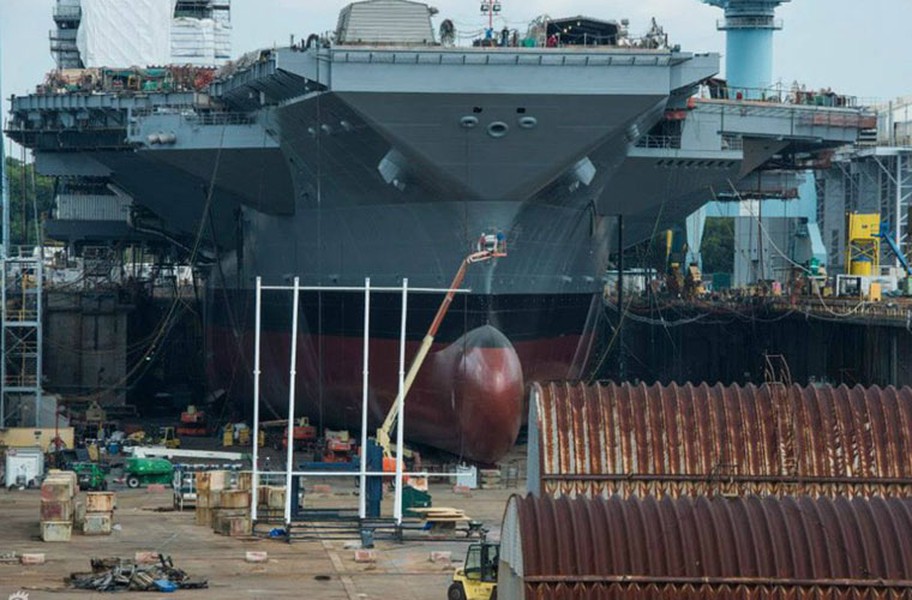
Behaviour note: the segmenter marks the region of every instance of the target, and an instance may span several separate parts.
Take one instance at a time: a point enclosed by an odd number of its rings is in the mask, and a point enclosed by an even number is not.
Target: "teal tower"
[[[724,9],[724,18],[719,21],[718,28],[727,33],[726,68],[728,84],[732,94],[741,93],[744,98],[753,99],[760,98],[765,90],[773,85],[773,33],[783,27],[782,21],[775,16],[776,9],[782,4],[791,0],[701,0],[707,4]]]

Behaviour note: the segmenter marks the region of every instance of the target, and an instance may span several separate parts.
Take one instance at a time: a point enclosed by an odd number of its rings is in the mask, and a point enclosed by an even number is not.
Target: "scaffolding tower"
[[[5,248],[2,270],[2,332],[0,336],[0,381],[2,385],[0,392],[0,427],[18,426],[41,427],[42,394],[43,344],[42,320],[43,308],[43,266],[41,258],[32,248]]]
[[[881,147],[872,151],[872,158],[879,170],[881,213],[886,219],[896,245],[907,259],[910,255],[909,220],[910,201],[912,201],[912,147]]]
[[[43,341],[42,323],[43,307],[43,257],[40,249],[13,247],[11,243],[10,210],[11,206],[7,170],[4,134],[0,133],[0,204],[2,208],[2,245],[0,249],[0,332],[0,428],[12,426],[41,426],[42,401]]]

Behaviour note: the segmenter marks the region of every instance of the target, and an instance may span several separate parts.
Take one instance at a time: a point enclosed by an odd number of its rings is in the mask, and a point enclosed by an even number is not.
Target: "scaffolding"
[[[909,211],[912,198],[912,147],[883,147],[876,150],[871,156],[879,169],[880,193],[880,211],[888,224],[894,240],[904,257],[908,258],[912,249],[909,236]],[[897,256],[897,267],[900,261]]]
[[[829,265],[843,267],[847,273],[851,266],[843,263],[847,248],[846,213],[879,214],[885,230],[890,236],[890,246],[895,246],[907,260],[912,254],[912,240],[910,228],[909,211],[912,204],[912,147],[882,145],[873,147],[857,147],[838,153],[834,159],[832,168],[818,176],[818,190],[820,197],[818,208],[818,220],[822,226],[824,238],[828,243]],[[893,253],[886,240],[879,238],[882,245],[880,251],[882,255]],[[894,267],[900,267],[902,262],[897,255]]]
[[[0,348],[0,428],[16,425],[40,427],[41,421],[42,397],[43,345],[42,319],[43,311],[43,257],[41,249],[12,247],[11,242],[10,211],[11,207],[7,171],[4,136],[0,134],[0,199],[2,203],[2,247],[0,251]]]
[[[0,427],[17,426],[41,426],[42,397],[43,347],[42,315],[43,311],[43,262],[41,256],[32,248],[9,247],[2,262],[2,323],[0,335],[0,385]]]

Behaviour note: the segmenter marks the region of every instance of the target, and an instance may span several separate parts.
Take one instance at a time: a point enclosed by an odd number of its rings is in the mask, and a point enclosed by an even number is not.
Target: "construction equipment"
[[[201,437],[206,437],[210,433],[205,412],[197,410],[196,406],[190,405],[187,410],[181,413],[180,424],[177,430],[178,436]]]
[[[428,354],[443,320],[465,277],[468,267],[473,264],[507,256],[505,239],[502,233],[482,235],[478,243],[477,251],[466,257],[461,264],[412,363],[405,377],[402,390],[393,403],[383,423],[376,433],[376,440],[386,457],[393,456],[393,446],[390,435],[399,416],[399,406],[408,393],[422,365]],[[396,450],[405,458],[409,458],[412,454],[404,448]]]
[[[219,460],[234,461],[240,461],[246,458],[244,454],[233,452],[198,450],[174,449],[163,447],[134,447],[126,450],[132,453],[133,457],[139,458],[156,457],[173,458]]]
[[[447,593],[448,600],[487,600],[496,598],[497,576],[500,544],[490,543],[485,541],[470,546],[463,566],[455,571],[453,579]]]
[[[179,448],[181,444],[180,439],[177,435],[175,428],[169,426],[159,428],[159,434],[156,443],[167,448]]]
[[[905,272],[907,276],[912,277],[912,268],[907,258],[897,244],[891,231],[888,223],[882,223],[880,232],[878,236],[885,242],[897,258]]]
[[[864,276],[871,276],[879,269],[881,258],[881,222],[879,214],[867,214],[849,213],[847,217],[847,238],[845,264],[846,272],[851,275]]]
[[[287,448],[288,431],[287,427],[288,423],[286,419],[260,422],[260,446],[267,445],[276,450]],[[296,420],[293,433],[294,447],[295,451],[305,451],[310,450],[315,446],[317,439],[317,432],[316,427],[312,426],[306,416]]]
[[[173,476],[173,466],[171,462],[165,459],[159,458],[143,458],[131,457],[125,462],[124,469],[124,476],[127,487],[134,489],[140,487],[140,485],[157,484],[171,484]]]
[[[348,431],[335,431],[327,430],[325,436],[325,442],[323,446],[322,462],[327,463],[349,463],[352,459],[352,452],[354,448],[354,443]]]
[[[107,421],[107,413],[97,401],[92,401],[85,411],[84,419],[87,423],[99,425]]]
[[[148,436],[144,430],[140,430],[129,434],[126,438],[125,441],[131,444],[136,445],[140,445],[148,441]]]
[[[105,470],[101,468],[98,464],[89,462],[79,462],[71,465],[71,470],[76,473],[79,487],[81,490],[100,491],[107,491],[107,483]]]
[[[251,431],[249,427],[246,423],[227,423],[222,432],[222,445],[225,447],[231,447],[236,445],[243,446],[248,446],[250,442]]]
[[[688,268],[684,281],[683,297],[689,301],[706,293],[702,278],[702,273],[696,263],[691,263]]]

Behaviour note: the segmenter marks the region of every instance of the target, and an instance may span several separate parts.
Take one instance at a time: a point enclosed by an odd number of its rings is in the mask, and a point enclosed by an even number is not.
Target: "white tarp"
[[[198,66],[215,65],[216,61],[215,50],[215,22],[210,19],[178,18],[173,21],[171,40],[171,51],[174,64],[192,64]]]
[[[98,67],[120,67],[162,65],[171,64],[171,34],[174,0],[82,0],[82,18],[77,36],[77,45],[84,64],[87,68]]]
[[[226,23],[222,20],[186,18],[177,18],[173,20],[172,31],[172,62],[176,64],[190,64],[196,66],[215,66],[223,64],[231,58],[231,43],[230,39],[231,31],[230,22]]]

